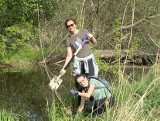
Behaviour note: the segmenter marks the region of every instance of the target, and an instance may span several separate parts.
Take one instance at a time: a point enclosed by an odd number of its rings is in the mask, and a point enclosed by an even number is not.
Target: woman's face
[[[77,78],[77,82],[80,86],[84,87],[88,87],[88,81],[86,77],[80,76],[81,77]]]
[[[67,28],[70,32],[74,32],[76,29],[76,23],[75,25],[74,21],[70,20],[66,23]]]

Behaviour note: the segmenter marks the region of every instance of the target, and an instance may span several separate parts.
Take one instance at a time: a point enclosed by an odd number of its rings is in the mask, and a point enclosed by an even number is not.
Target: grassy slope
[[[160,66],[158,65],[154,65],[152,69],[148,72],[149,73],[140,79],[130,83],[129,82],[125,82],[121,83],[115,85],[115,84],[112,85],[112,89],[114,93],[116,98],[116,102],[114,107],[111,109],[107,109],[107,113],[106,111],[103,117],[103,118],[108,121],[151,121],[149,120],[155,121],[160,119],[160,111],[159,107],[160,103],[159,97],[160,93],[160,76],[159,78],[160,72]],[[56,104],[54,108],[49,109],[49,116],[51,121],[57,120],[61,121],[62,120],[73,120],[75,116],[67,116],[64,111],[62,106]],[[83,114],[77,116],[77,120],[83,120],[81,121],[87,120],[91,120],[90,116],[87,117]],[[101,118],[98,117],[94,117],[95,120],[102,120],[102,116]],[[73,100],[69,100],[72,102],[73,104]]]

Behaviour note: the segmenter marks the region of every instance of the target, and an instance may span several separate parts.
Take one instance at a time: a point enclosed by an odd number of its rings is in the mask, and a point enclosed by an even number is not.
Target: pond
[[[53,100],[53,95],[51,90],[48,85],[49,83],[49,75],[51,79],[54,75],[59,75],[59,71],[61,67],[53,65],[48,67],[47,68],[42,66],[36,65],[30,65],[29,69],[25,67],[21,69],[17,68],[1,68],[0,75],[0,107],[1,111],[3,109],[11,111],[14,115],[17,115],[21,117],[26,120],[26,119],[30,121],[47,121],[48,119],[48,114],[47,110],[52,102]],[[67,74],[63,77],[61,78],[64,80],[62,85],[59,87],[58,91],[60,95],[65,95],[65,93],[68,93],[68,90],[74,87],[73,85],[71,69],[67,69]],[[126,73],[132,74],[128,72],[134,71],[133,70],[133,66],[132,69],[126,69]],[[134,69],[135,73],[133,74],[138,74],[140,70],[135,70],[138,68]],[[141,67],[140,71],[144,70]],[[111,78],[108,80],[111,80],[112,76]]]
[[[17,69],[15,68],[5,68],[1,69],[0,76],[0,109],[12,110],[12,113],[15,113],[15,115],[20,115],[20,117],[24,117],[26,119],[40,121],[45,119],[46,121],[47,115],[47,103],[52,101],[52,92],[48,85],[49,83],[49,78],[47,74],[47,70],[52,79],[53,74],[54,75],[58,75],[59,70],[56,67],[52,66],[46,70],[44,67],[40,66],[32,65],[32,68]]]

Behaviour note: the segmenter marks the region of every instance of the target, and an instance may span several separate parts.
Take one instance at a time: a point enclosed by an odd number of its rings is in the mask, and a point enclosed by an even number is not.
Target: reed
[[[18,116],[17,116],[12,113],[5,110],[0,110],[0,121],[19,121],[19,120]]]
[[[102,117],[95,117],[94,116],[94,120],[99,121],[101,120],[114,121],[148,121],[150,120],[155,121],[160,119],[159,111],[160,99],[159,101],[160,83],[160,76],[159,78],[160,72],[160,65],[155,64],[152,68],[148,73],[143,75],[142,77],[137,80],[130,82],[123,81],[120,83],[115,83],[111,84],[111,87],[115,96],[116,101],[114,107],[110,109],[107,108],[107,110]],[[84,112],[80,114],[74,115],[74,114],[69,116],[65,113],[62,107],[63,106],[57,105],[52,106],[50,110],[50,114],[49,117],[54,117],[49,121],[54,121],[56,116],[56,120],[65,120],[65,121],[69,120],[73,120],[76,118],[77,121],[84,121],[93,120],[93,117],[89,116],[87,116]],[[68,104],[68,106],[74,103],[76,103],[72,100],[70,100],[71,104]],[[66,101],[62,102],[66,104]]]

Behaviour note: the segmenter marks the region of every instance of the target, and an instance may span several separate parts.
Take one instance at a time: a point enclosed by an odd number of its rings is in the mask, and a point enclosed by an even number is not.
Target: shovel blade
[[[59,78],[56,76],[54,77],[52,77],[54,78],[50,81],[49,86],[52,90],[57,90],[58,86],[59,87],[63,80]]]

